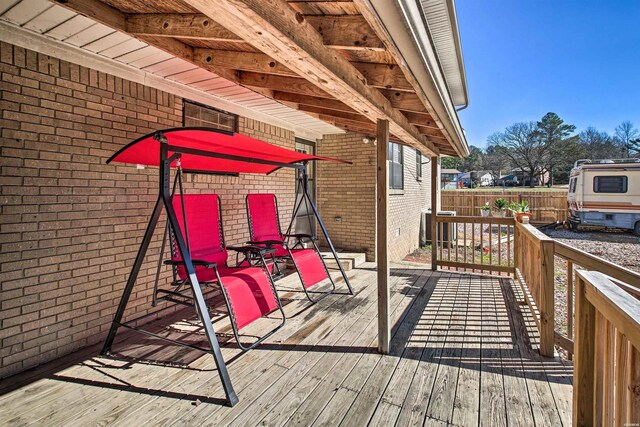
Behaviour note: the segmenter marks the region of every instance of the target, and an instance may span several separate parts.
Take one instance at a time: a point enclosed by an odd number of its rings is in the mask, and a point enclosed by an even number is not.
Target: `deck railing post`
[[[596,384],[595,371],[596,325],[596,309],[587,298],[584,279],[578,276],[575,285],[575,349],[574,360],[573,426],[591,426],[596,425],[595,412],[595,388]]]
[[[439,187],[438,179],[439,159],[437,156],[432,157],[430,162],[431,166],[431,241],[431,271],[437,271],[437,246],[441,236],[438,236],[438,227],[436,222],[437,214],[439,207],[438,199]]]
[[[554,263],[554,244],[553,240],[542,240],[540,243],[540,265],[541,283],[539,308],[540,314],[540,354],[546,357],[554,357],[555,329],[555,309],[554,304],[555,300],[554,291],[555,286]]]

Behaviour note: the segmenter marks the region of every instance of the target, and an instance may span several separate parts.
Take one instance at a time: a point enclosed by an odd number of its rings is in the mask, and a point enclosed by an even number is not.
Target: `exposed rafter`
[[[112,28],[123,32],[127,32],[127,27],[126,23],[127,15],[119,10],[104,3],[98,0],[54,0],[59,4],[75,12],[88,17],[96,21]],[[204,68],[234,83],[238,83],[236,72],[230,69],[216,66],[212,64],[205,64],[197,63],[194,59],[194,48],[176,39],[170,38],[162,38],[149,35],[150,36],[138,36],[139,39],[170,54]]]
[[[428,111],[431,107],[403,67],[394,63],[395,53],[388,46],[387,34],[371,23],[371,9],[357,14],[366,0],[342,3],[350,4],[350,13],[335,8],[336,14],[313,13],[313,7],[304,7],[297,12],[284,0],[184,0],[192,9],[168,6],[160,9],[172,13],[128,13],[125,8],[117,9],[120,0],[109,2],[97,0],[55,0],[66,7],[120,31],[128,33],[151,45],[233,82],[330,123],[339,123],[342,128],[369,130],[378,119],[389,120],[391,133],[406,143],[431,154],[437,154],[444,138],[442,125]]]
[[[206,16],[201,14],[130,14],[126,16],[125,31],[133,35],[140,36],[173,37],[186,39],[193,38],[205,40],[232,41],[243,41],[233,33]]]
[[[418,148],[437,154],[438,150],[408,120],[398,109],[376,89],[367,85],[364,77],[349,61],[324,44],[323,38],[313,26],[307,22],[304,16],[296,12],[283,0],[221,0],[214,3],[206,0],[185,0],[185,3],[213,19],[229,30],[234,32],[248,43],[306,79],[319,89],[321,93],[311,93],[305,92],[301,94],[323,97],[325,93],[334,98],[339,99],[359,113],[373,121],[379,119],[387,119],[390,123],[391,131],[405,142]],[[242,73],[241,80],[254,77]],[[276,89],[284,91],[286,87]]]
[[[309,106],[332,110],[341,111],[351,113],[356,113],[356,111],[342,102],[337,100],[292,93],[283,91],[273,91],[273,98],[279,101],[296,104]]]

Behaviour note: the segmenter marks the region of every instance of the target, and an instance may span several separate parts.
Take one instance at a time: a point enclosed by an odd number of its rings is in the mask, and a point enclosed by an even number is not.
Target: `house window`
[[[628,181],[627,176],[594,176],[594,184],[593,188],[595,193],[626,193],[627,191]]]
[[[188,127],[205,127],[230,132],[237,132],[237,116],[226,112],[217,110],[213,108],[184,99],[183,102],[183,126]]]
[[[421,179],[423,175],[422,166],[422,155],[420,151],[416,149],[416,177],[419,181]]]
[[[394,143],[389,143],[388,161],[389,167],[389,189],[403,189],[403,148],[401,145]]]

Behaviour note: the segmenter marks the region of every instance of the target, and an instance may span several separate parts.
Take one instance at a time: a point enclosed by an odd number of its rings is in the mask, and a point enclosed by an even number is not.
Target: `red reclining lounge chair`
[[[215,194],[177,196],[173,198],[172,204],[192,258],[198,281],[202,284],[217,284],[221,288],[228,310],[234,335],[241,350],[248,350],[253,348],[282,327],[285,322],[285,316],[270,273],[264,257],[276,250],[263,247],[251,246],[232,246],[226,247],[224,237],[222,222],[220,198]],[[244,346],[239,339],[239,331],[256,320],[277,310],[281,310],[282,322],[249,346]],[[172,259],[164,262],[173,266],[178,286],[187,282],[188,278],[182,258],[172,237]],[[244,254],[246,261],[239,267],[228,267],[227,262],[227,249]]]
[[[276,251],[265,256],[273,260],[278,274],[280,269],[275,262],[278,259],[288,259],[292,261],[302,283],[304,292],[310,301],[316,302],[335,291],[335,284],[318,249],[313,236],[306,234],[283,234],[280,227],[276,195],[272,194],[249,194],[246,198],[248,223],[249,223],[250,239],[249,244],[274,249]],[[329,279],[332,285],[331,289],[323,294],[320,298],[313,300],[308,290],[315,285],[323,281],[325,279]],[[295,244],[291,247],[287,243],[289,239],[295,239]],[[305,248],[304,243],[312,243],[313,248]]]

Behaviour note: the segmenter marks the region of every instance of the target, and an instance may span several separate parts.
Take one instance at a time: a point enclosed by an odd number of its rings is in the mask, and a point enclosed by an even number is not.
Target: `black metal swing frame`
[[[309,301],[316,303],[333,293],[336,289],[336,285],[333,279],[316,243],[317,239],[315,235],[299,233],[290,233],[297,219],[297,215],[304,202],[309,226],[313,233],[312,212],[317,217],[322,229],[324,226],[309,193],[309,184],[307,170],[307,162],[303,162],[304,168],[297,170],[296,189],[295,194],[296,202],[286,233],[281,232],[277,197],[274,197],[276,212],[276,218],[279,234],[284,237],[284,241],[271,240],[265,241],[252,240],[247,243],[254,245],[264,245],[268,248],[278,245],[282,245],[288,254],[284,256],[266,255],[273,260],[276,278],[284,276],[276,260],[283,258],[290,260],[293,264],[301,282],[304,293]],[[303,248],[305,243],[311,243],[315,251],[319,256],[327,277],[332,285],[328,291],[322,292],[319,298],[312,298],[310,294],[319,292],[309,291],[305,285],[303,276],[292,252],[298,247]],[[350,295],[354,294],[341,264],[332,245],[331,240],[327,238],[329,244],[338,265],[348,287]],[[248,200],[248,194],[245,200],[250,236],[254,235]],[[296,239],[292,247],[289,243],[290,239]],[[326,237],[326,230],[323,229]]]
[[[171,145],[162,131],[158,131],[153,135],[160,145],[159,180],[159,192],[150,218],[106,339],[100,354],[106,355],[110,354],[118,329],[122,327],[172,343],[212,354],[225,392],[227,406],[234,406],[239,400],[232,384],[211,319],[187,244],[180,228],[175,211],[172,205],[171,164],[180,159],[182,154],[189,154],[198,156],[269,165],[280,167],[293,168],[299,171],[298,180],[301,176],[305,183],[303,189],[305,196],[309,201],[311,207],[351,295],[353,295],[353,290],[318,211],[308,193],[308,179],[305,165],[278,162],[217,153],[196,149]],[[152,313],[124,322],[122,320],[136,281],[156,228],[163,209],[166,211],[168,224],[175,234],[174,238],[188,276],[197,316],[201,320],[210,348],[204,348],[168,338],[134,326],[137,322],[154,314]],[[187,171],[195,173],[202,173],[198,171]]]

